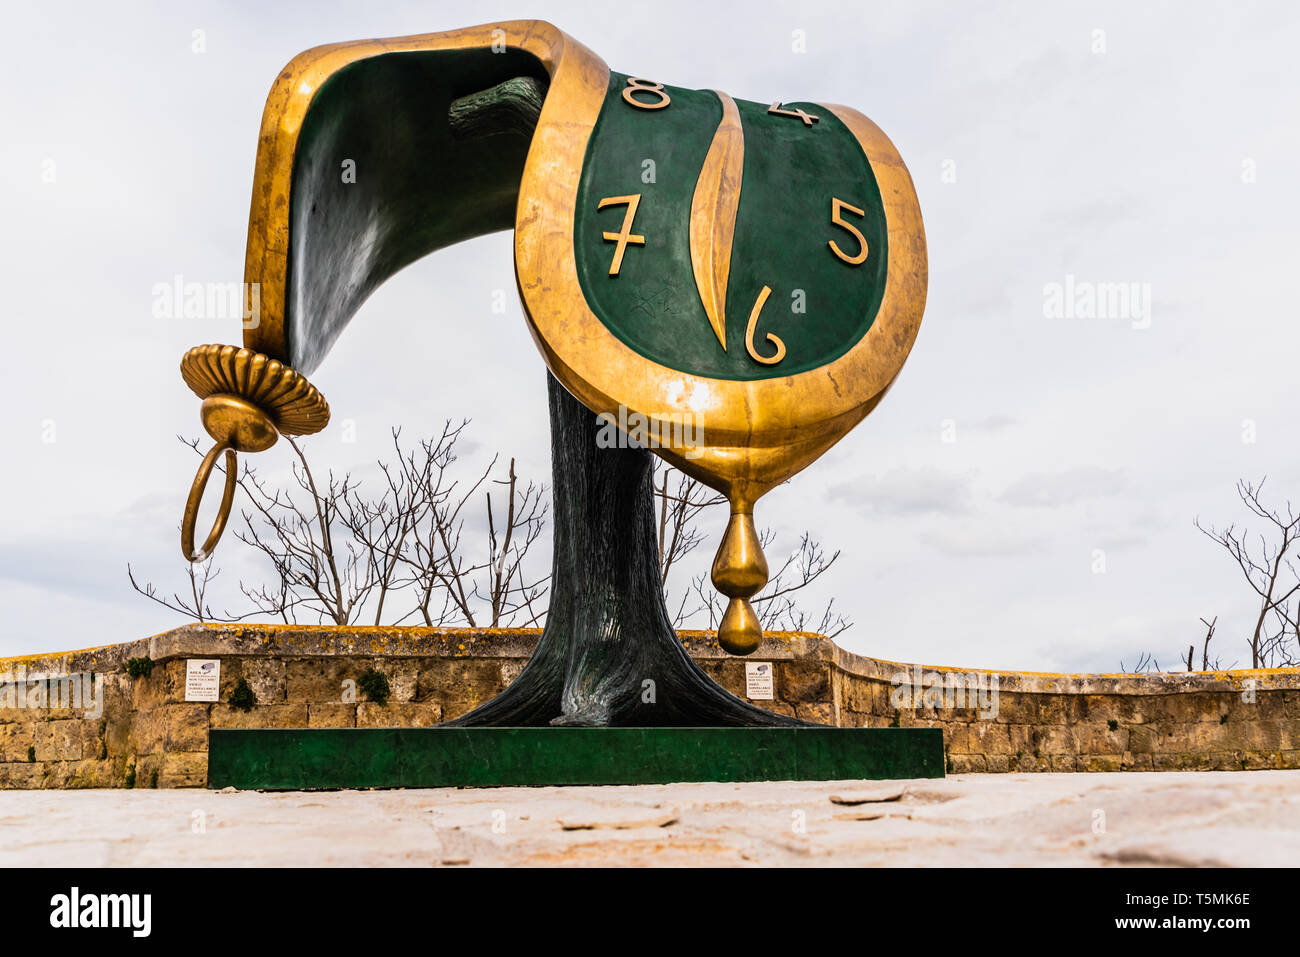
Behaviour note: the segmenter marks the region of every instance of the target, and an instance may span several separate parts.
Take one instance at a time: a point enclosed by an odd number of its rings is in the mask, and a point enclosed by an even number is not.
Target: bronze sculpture
[[[895,379],[914,341],[925,303],[926,261],[923,227],[911,179],[891,143],[869,119],[846,107],[805,103],[758,104],[611,72],[597,55],[547,23],[516,21],[422,36],[331,45],[304,52],[283,69],[267,98],[255,170],[244,281],[259,284],[262,313],[240,348],[208,346],[192,349],[182,364],[187,383],[204,399],[204,424],[215,439],[187,503],[182,549],[192,561],[212,551],[230,509],[234,452],[267,449],[276,435],[316,432],[328,422],[328,406],[306,380],[364,299],[396,270],[436,249],[488,232],[514,227],[516,277],[530,331],[549,369],[555,504],[555,577],[548,622],[535,656],[512,686],[455,724],[742,725],[798,723],[731,697],[692,663],[674,633],[659,589],[651,504],[652,455],[645,448],[598,448],[601,423],[639,421],[656,437],[654,452],[729,497],[732,515],[713,565],[713,582],[729,600],[718,640],[730,653],[749,654],[762,633],[749,600],[768,579],[752,516],[757,498],[811,463],[873,409]],[[201,549],[194,548],[194,518],[207,476],[224,452],[228,477],[220,518]],[[341,184],[338,161],[345,155],[366,175]],[[658,158],[649,181],[641,157]]]

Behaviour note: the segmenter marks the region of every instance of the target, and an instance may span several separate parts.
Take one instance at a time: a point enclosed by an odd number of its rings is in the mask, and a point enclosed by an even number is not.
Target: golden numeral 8
[[[626,88],[622,92],[622,97],[629,104],[635,107],[646,110],[655,110],[663,108],[670,104],[671,99],[664,89],[664,84],[632,77],[628,79]],[[657,95],[659,98],[658,102],[647,102],[636,98],[632,95],[639,92]]]

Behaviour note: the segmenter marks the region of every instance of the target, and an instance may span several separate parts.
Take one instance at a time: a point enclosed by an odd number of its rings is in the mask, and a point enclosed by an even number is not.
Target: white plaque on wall
[[[774,700],[774,685],[773,666],[771,662],[745,662],[746,696],[752,700]]]
[[[216,659],[186,659],[185,701],[214,702],[219,701],[220,673],[220,661]]]

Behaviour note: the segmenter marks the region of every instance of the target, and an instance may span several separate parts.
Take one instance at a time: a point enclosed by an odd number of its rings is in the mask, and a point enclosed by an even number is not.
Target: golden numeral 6
[[[770,286],[764,285],[757,298],[748,320],[745,338],[746,351],[753,360],[765,365],[774,365],[781,362],[786,354],[786,347],[783,341],[777,336],[768,332],[764,338],[776,349],[774,355],[764,357],[755,350],[755,333],[759,316],[771,292]]]

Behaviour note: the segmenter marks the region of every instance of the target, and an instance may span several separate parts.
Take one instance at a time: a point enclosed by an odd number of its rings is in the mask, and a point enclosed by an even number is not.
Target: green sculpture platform
[[[433,728],[373,729],[215,729],[210,732],[208,787],[277,790],[356,788],[550,786],[656,784],[673,782],[938,778],[945,776],[942,731],[928,728]]]

